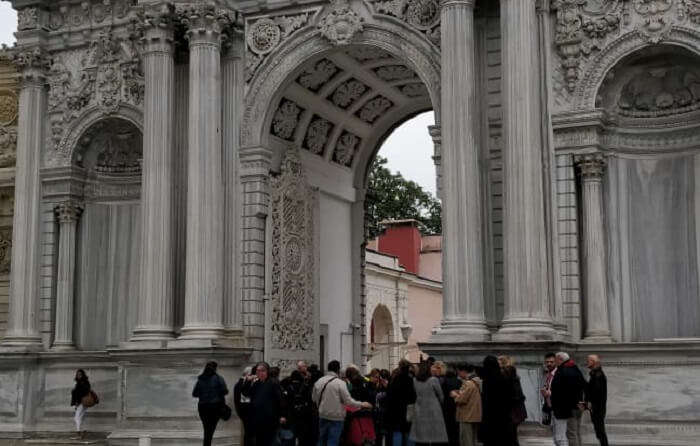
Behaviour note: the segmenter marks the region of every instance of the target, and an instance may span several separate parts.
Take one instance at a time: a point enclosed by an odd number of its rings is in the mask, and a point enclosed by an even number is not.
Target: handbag
[[[95,392],[91,390],[90,390],[88,394],[82,397],[81,402],[82,406],[86,408],[89,408],[94,406],[99,403],[99,398]]]
[[[221,407],[220,410],[219,416],[223,421],[227,421],[231,418],[232,414],[232,410],[231,407],[224,403]]]

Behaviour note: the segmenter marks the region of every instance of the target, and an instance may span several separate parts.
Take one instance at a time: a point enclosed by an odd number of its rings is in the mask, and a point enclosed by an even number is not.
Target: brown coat
[[[459,422],[477,423],[482,421],[482,404],[479,378],[474,377],[464,381],[458,395],[455,400],[457,406],[456,419]]]

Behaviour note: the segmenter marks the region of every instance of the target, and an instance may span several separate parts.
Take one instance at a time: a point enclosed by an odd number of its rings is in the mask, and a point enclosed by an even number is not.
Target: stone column
[[[224,206],[222,168],[222,149],[221,126],[222,118],[221,95],[221,27],[214,6],[199,4],[185,10],[183,20],[187,28],[190,50],[188,133],[188,174],[185,315],[185,322],[182,332],[182,339],[211,339],[220,337],[223,333],[224,251],[224,233],[223,226]]]
[[[3,344],[14,347],[42,348],[42,340],[40,335],[38,314],[40,277],[39,272],[41,237],[41,195],[40,168],[47,108],[45,78],[48,60],[39,48],[28,48],[17,53],[14,62],[20,74],[19,116],[17,138],[17,155],[15,181],[15,207],[14,211],[8,328]]]
[[[575,161],[578,168],[582,187],[582,212],[584,279],[583,287],[585,304],[585,323],[584,342],[611,342],[611,337],[607,299],[607,274],[603,201],[603,187],[602,182],[605,169],[605,160],[603,155],[599,153],[576,156]]]
[[[67,201],[56,206],[55,210],[59,226],[59,243],[56,300],[56,309],[54,339],[52,349],[57,350],[70,350],[75,349],[73,327],[76,250],[76,234],[78,221],[83,210],[83,206],[77,202]]]
[[[503,126],[504,144],[504,224],[505,314],[501,329],[496,338],[503,340],[552,339],[554,332],[549,301],[547,277],[548,268],[545,229],[543,159],[542,94],[540,80],[540,59],[537,28],[536,0],[501,0]]]
[[[141,258],[141,277],[137,324],[133,332],[132,341],[165,340],[174,338],[174,186],[173,181],[174,159],[174,53],[173,10],[172,5],[164,3],[147,8],[146,13],[143,59],[145,81],[143,155],[143,177],[141,207],[144,249]]]
[[[484,315],[484,302],[482,189],[480,170],[480,155],[477,140],[476,73],[475,69],[474,0],[442,0],[441,5],[442,59],[441,138],[442,195],[443,201],[443,319],[431,340],[438,342],[484,341],[490,338]]]

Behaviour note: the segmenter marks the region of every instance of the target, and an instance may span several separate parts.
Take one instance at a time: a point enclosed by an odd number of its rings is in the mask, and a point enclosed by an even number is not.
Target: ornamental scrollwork
[[[331,0],[331,5],[329,10],[322,17],[317,25],[321,35],[335,45],[346,45],[350,43],[356,34],[362,31],[364,27],[364,18],[362,17],[350,7],[348,0]]]
[[[440,0],[376,0],[372,2],[377,13],[393,16],[400,19],[421,32],[436,46],[440,46]]]
[[[6,227],[4,228],[0,228],[0,274],[9,274],[11,265],[12,239],[12,227]]]
[[[104,116],[116,113],[122,104],[129,104],[138,107],[142,106],[145,87],[139,51],[134,38],[122,39],[112,34],[111,30],[105,29],[90,45],[88,50],[62,54],[55,57],[51,66],[49,85],[49,111],[51,115],[51,128],[50,137],[54,146],[60,153],[67,153],[70,149],[62,141],[65,127],[85,109],[90,106],[96,106]]]
[[[16,122],[18,114],[18,99],[16,93],[13,91],[8,89],[0,90],[0,126],[8,126]]]
[[[0,126],[0,167],[10,167],[15,166],[16,160],[17,132],[15,128],[10,127]]]
[[[247,49],[246,62],[246,81],[250,80],[259,66],[271,51],[278,47],[280,43],[286,39],[296,31],[306,25],[309,20],[309,12],[304,12],[299,14],[260,18],[254,21],[249,21],[246,26],[246,45]]]
[[[280,175],[271,179],[271,196],[270,201],[272,221],[272,263],[269,323],[271,349],[283,351],[310,352],[315,348],[317,313],[316,260],[314,241],[314,225],[315,193],[306,180],[298,148],[289,148],[286,153],[282,163]]]

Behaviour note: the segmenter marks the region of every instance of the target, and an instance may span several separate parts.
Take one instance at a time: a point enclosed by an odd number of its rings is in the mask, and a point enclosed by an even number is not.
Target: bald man
[[[590,379],[586,386],[586,400],[588,408],[590,412],[592,423],[594,427],[596,436],[599,441],[601,446],[608,446],[608,441],[605,429],[605,422],[607,394],[607,382],[605,374],[602,370],[600,358],[596,355],[588,355],[586,365],[589,370]]]

